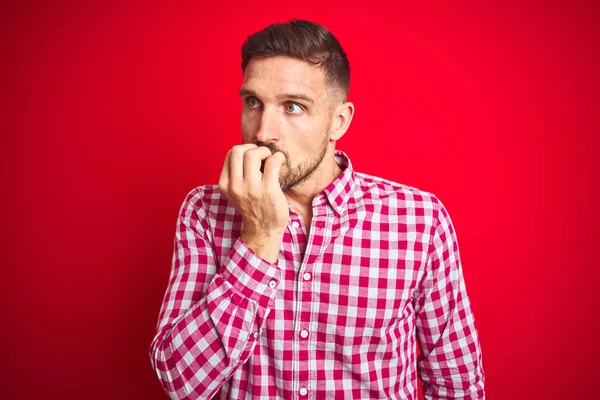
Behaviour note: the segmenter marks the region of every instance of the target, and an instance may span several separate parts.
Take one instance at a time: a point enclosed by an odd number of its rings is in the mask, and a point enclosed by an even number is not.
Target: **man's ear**
[[[338,105],[335,110],[333,115],[331,128],[330,141],[337,141],[345,134],[349,127],[353,117],[355,108],[353,102],[345,102],[345,103]]]

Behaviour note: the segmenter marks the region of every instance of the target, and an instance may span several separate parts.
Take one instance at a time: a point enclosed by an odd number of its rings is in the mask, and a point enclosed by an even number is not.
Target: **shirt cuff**
[[[257,301],[262,307],[267,307],[270,301],[275,295],[275,291],[281,279],[281,271],[278,266],[278,259],[273,265],[257,255],[241,238],[238,238],[220,272],[223,278],[237,291],[245,297]]]

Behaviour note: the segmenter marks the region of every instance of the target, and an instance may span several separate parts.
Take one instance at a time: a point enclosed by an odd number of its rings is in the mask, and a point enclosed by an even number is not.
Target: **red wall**
[[[186,193],[197,185],[216,182],[227,150],[242,139],[239,126],[240,47],[247,35],[271,23],[293,17],[310,19],[328,26],[341,41],[350,58],[352,78],[350,97],[357,107],[354,122],[338,147],[349,154],[357,170],[378,175],[435,193],[446,205],[457,229],[465,276],[480,335],[489,399],[584,399],[600,377],[597,365],[599,328],[598,196],[599,72],[598,22],[600,14],[595,2],[532,3],[460,2],[424,6],[342,2],[263,2],[162,2],[124,6],[119,2],[72,2],[25,2],[3,3],[1,15],[2,249],[0,291],[2,298],[0,397],[4,399],[166,399],[150,365],[148,352],[169,273],[176,215]]]

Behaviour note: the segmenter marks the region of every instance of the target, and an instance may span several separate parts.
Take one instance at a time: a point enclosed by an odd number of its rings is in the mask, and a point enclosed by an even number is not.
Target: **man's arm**
[[[177,223],[171,272],[168,285],[161,308],[156,333],[149,350],[151,362],[164,388],[172,399],[188,399],[211,398],[227,380],[249,357],[255,345],[262,325],[269,312],[276,288],[269,285],[271,281],[278,283],[280,279],[280,270],[253,252],[242,239],[238,239],[224,263],[220,265],[214,254],[207,231],[206,213],[202,203],[202,190],[194,189],[187,196],[181,208]]]
[[[439,199],[434,198],[435,204],[434,217],[437,211],[437,221],[430,244],[426,273],[415,302],[417,333],[421,354],[417,360],[418,372],[423,384],[423,392],[425,399],[484,399],[484,375],[480,345],[469,298],[467,294],[462,269],[457,238],[449,214]]]
[[[247,144],[234,147],[227,155],[219,183],[219,189],[242,216],[242,231],[222,266],[214,253],[206,206],[202,202],[201,190],[193,190],[186,198],[181,208],[177,226],[170,279],[161,309],[156,334],[149,350],[152,364],[165,390],[174,399],[210,398],[249,357],[272,305],[281,272],[277,266],[277,257],[289,215],[286,198],[279,185],[279,171],[286,157],[278,152],[271,154],[269,148]],[[265,165],[263,174],[260,169],[263,160]]]

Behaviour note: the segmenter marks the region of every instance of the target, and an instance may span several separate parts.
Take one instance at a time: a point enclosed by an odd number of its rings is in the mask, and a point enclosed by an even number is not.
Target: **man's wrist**
[[[274,264],[277,260],[282,241],[283,234],[275,234],[271,233],[267,234],[254,234],[242,233],[241,238],[252,251],[269,263]]]

